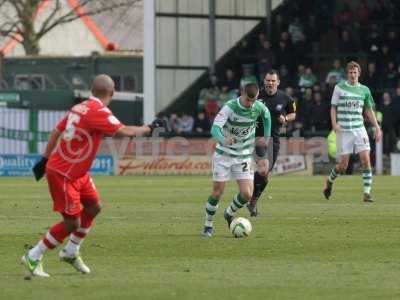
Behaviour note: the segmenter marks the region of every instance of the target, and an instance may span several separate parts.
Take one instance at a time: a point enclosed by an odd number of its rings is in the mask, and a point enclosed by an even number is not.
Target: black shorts
[[[258,137],[263,137],[264,135],[264,125],[262,119],[258,118],[260,119],[257,119],[256,125],[256,129],[255,136]]]
[[[266,148],[262,146],[256,146],[255,150],[256,158],[268,156],[267,157],[267,158],[269,162],[269,170],[271,171],[273,168],[276,162],[278,155],[279,155],[280,145],[279,137],[273,137],[270,141],[268,147]]]

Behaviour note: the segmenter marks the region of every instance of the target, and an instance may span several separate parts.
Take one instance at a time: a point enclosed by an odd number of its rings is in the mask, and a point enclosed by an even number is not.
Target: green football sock
[[[203,224],[207,227],[212,227],[215,214],[218,208],[218,200],[214,199],[211,195],[207,200],[206,205],[206,215],[205,224]]]
[[[227,213],[232,216],[247,203],[247,200],[243,198],[240,194],[239,192],[237,195],[235,195],[231,204],[227,209]]]
[[[333,183],[335,179],[339,176],[339,174],[336,170],[336,167],[332,168],[332,169],[328,178],[328,181],[331,183]]]
[[[372,186],[372,173],[371,169],[367,169],[362,172],[363,184],[363,190],[365,194],[370,194]]]

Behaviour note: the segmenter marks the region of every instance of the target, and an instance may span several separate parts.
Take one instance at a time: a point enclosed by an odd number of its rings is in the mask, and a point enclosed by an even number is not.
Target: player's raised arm
[[[232,112],[230,108],[226,105],[219,111],[219,112],[215,118],[211,129],[211,133],[212,137],[218,141],[219,143],[229,145],[233,144],[234,141],[232,137],[226,137],[223,132],[223,127],[227,121],[230,114]]]
[[[151,130],[150,127],[146,126],[123,126],[116,132],[116,136],[133,137],[139,136],[143,136],[149,134],[150,134]]]
[[[152,134],[153,131],[157,128],[166,128],[166,125],[164,120],[157,118],[151,124],[143,126],[123,126],[117,130],[116,135],[118,136],[122,136],[131,137],[142,136]]]

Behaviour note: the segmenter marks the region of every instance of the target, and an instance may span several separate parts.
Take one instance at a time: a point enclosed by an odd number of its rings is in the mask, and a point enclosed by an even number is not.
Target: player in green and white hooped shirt
[[[270,113],[268,109],[261,101],[257,101],[259,89],[256,83],[247,83],[242,90],[241,96],[226,103],[215,118],[211,131],[212,137],[218,141],[212,161],[213,183],[213,190],[206,203],[206,217],[204,226],[203,235],[207,237],[211,237],[213,233],[213,222],[219,201],[224,191],[226,181],[230,180],[231,178],[236,179],[239,189],[239,193],[235,195],[232,202],[229,207],[225,209],[224,216],[229,226],[235,213],[246,204],[251,198],[253,191],[253,181],[254,173],[252,165],[254,146],[255,148],[255,136],[256,122],[259,117],[263,118],[264,128],[264,138],[266,139],[270,136],[271,124]]]
[[[339,156],[339,163],[332,169],[326,182],[326,186],[323,192],[326,199],[330,197],[334,180],[338,177],[340,173],[344,173],[347,168],[350,154],[358,152],[363,169],[362,174],[363,181],[364,202],[373,202],[371,195],[372,179],[372,174],[370,160],[370,150],[369,139],[364,124],[363,112],[375,128],[374,135],[376,142],[379,142],[381,138],[381,131],[376,119],[373,109],[374,103],[371,93],[368,87],[359,83],[359,78],[361,71],[360,65],[353,61],[347,64],[347,80],[336,85],[332,96],[331,105],[331,115],[332,127],[335,131],[337,135],[337,153]]]

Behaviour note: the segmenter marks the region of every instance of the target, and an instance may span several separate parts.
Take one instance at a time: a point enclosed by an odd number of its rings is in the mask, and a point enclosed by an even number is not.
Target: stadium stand
[[[395,49],[399,49],[399,27],[400,3],[396,1],[327,1],[310,0],[302,1],[302,5],[291,2],[274,15],[272,21],[274,28],[271,38],[267,38],[264,23],[237,45],[227,62],[218,63],[216,74],[211,74],[207,83],[199,86],[197,111],[201,117],[194,122],[204,122],[203,114],[209,124],[213,121],[213,117],[224,102],[238,94],[238,83],[246,81],[256,81],[261,84],[265,72],[271,68],[279,69],[281,76],[281,89],[285,89],[295,98],[299,110],[296,122],[288,127],[286,135],[298,130],[302,136],[327,136],[330,129],[329,112],[330,100],[334,85],[344,78],[344,66],[349,59],[359,60],[363,68],[362,81],[371,88],[385,133],[390,139],[385,145],[384,153],[390,153],[393,143],[400,136],[400,75],[399,71],[400,53]],[[331,10],[336,12],[332,18]],[[179,116],[174,122],[180,122]]]

